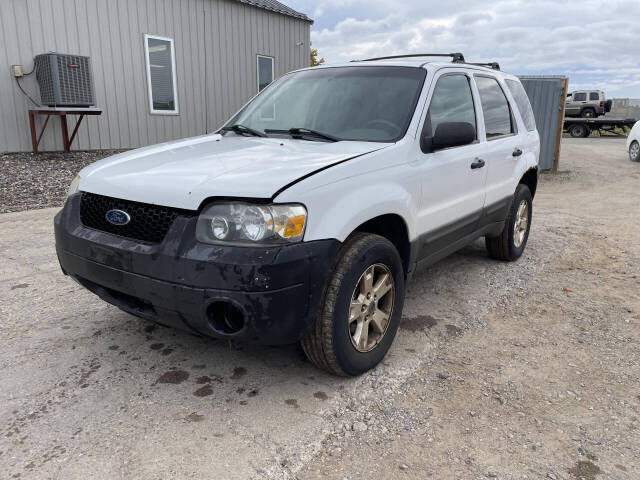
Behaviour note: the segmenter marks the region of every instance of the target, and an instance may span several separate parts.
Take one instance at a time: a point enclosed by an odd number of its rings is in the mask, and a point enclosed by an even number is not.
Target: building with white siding
[[[309,66],[310,34],[311,19],[274,0],[0,0],[0,61],[6,68],[0,79],[0,152],[31,151],[31,140],[27,110],[36,107],[20,90],[15,77],[10,72],[11,65],[22,65],[25,73],[31,72],[36,54],[51,52],[90,56],[95,89],[96,106],[104,111],[101,116],[85,117],[71,149],[120,149],[137,147],[214,131],[263,86],[284,73]],[[40,150],[62,150],[62,143],[58,118],[52,117],[40,144]],[[31,74],[18,79],[25,92],[39,103],[41,99],[35,74]],[[44,117],[37,117],[37,129],[41,127]]]

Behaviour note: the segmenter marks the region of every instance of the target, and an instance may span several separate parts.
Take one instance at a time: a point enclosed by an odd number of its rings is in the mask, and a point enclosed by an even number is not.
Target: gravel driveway
[[[250,347],[203,339],[140,321],[97,299],[60,274],[53,246],[51,209],[0,215],[0,339],[0,470],[6,478],[46,478],[351,479],[362,478],[439,479],[638,479],[640,470],[640,165],[628,162],[623,139],[563,139],[560,175],[542,175],[535,202],[532,232],[525,255],[515,264],[491,261],[479,241],[415,277],[408,289],[405,311],[396,342],[382,365],[357,379],[334,378],[311,367],[296,346],[285,348]]]
[[[32,209],[61,206],[64,201],[69,185],[77,173],[85,166],[107,156],[119,153],[115,151],[93,151],[89,152],[75,151],[70,153],[58,152],[44,152],[37,155],[29,153],[12,153],[0,154],[0,213],[14,212]]]

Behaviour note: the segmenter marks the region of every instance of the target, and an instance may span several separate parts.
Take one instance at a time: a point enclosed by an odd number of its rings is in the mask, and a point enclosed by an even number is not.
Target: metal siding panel
[[[259,49],[259,41],[260,43],[258,26],[257,9],[249,9],[249,16],[251,35],[251,42],[249,50],[249,54],[251,58],[249,71],[248,74],[248,95],[255,94],[257,89],[256,85],[257,83],[257,74],[256,55]]]
[[[226,107],[228,100],[228,93],[225,88],[229,80],[228,73],[228,69],[222,67],[226,59],[227,50],[226,45],[226,22],[222,21],[224,13],[224,6],[223,2],[219,1],[210,2],[209,0],[204,1],[209,3],[211,12],[210,19],[207,25],[208,30],[207,34],[211,36],[211,48],[208,52],[207,62],[214,75],[207,75],[207,80],[213,79],[213,82],[207,84],[208,99],[207,110],[207,114],[211,120],[208,127],[209,131],[215,131],[221,124],[225,115]]]
[[[145,85],[143,79],[145,74],[144,61],[142,53],[142,48],[139,41],[140,33],[138,26],[138,1],[121,0],[120,9],[126,17],[126,21],[122,25],[122,35],[126,40],[122,47],[127,56],[122,59],[128,64],[125,68],[128,75],[125,81],[130,92],[129,110],[130,122],[134,125],[132,146],[138,147],[148,144],[147,121],[144,108],[145,92]]]
[[[0,152],[19,150],[18,130],[16,122],[16,111],[14,103],[15,91],[17,88],[14,84],[15,80],[8,75],[0,75],[0,104],[4,106],[0,111],[0,127],[3,131],[1,132],[0,139],[3,143],[0,146]],[[6,2],[0,2],[0,41],[3,43],[0,46],[0,61],[5,65],[11,65],[10,56],[8,51],[10,46],[9,42],[10,38],[6,24],[12,22],[12,13],[10,16],[10,4]]]
[[[148,112],[150,111],[148,95],[149,86],[146,74],[146,63],[144,41],[144,33],[152,33],[156,30],[155,25],[155,10],[149,10],[149,5],[153,0],[146,1],[142,0],[138,2],[138,36],[133,47],[139,52],[140,58],[140,64],[144,70],[142,77],[143,91],[143,111],[147,132],[147,144],[153,144],[158,142],[158,125],[153,121],[153,116]],[[134,47],[136,43],[139,47]]]
[[[145,4],[145,17],[141,18],[141,28],[140,41],[143,46],[143,56],[144,54],[144,33],[150,34],[161,35],[161,32],[158,19],[158,13],[155,0],[148,0]],[[146,107],[146,111],[148,118],[148,122],[150,126],[150,144],[154,144],[161,141],[163,134],[162,126],[158,116],[150,114],[150,108],[148,98],[148,91],[150,87],[145,74],[145,83],[146,87],[145,91],[145,95],[147,95]],[[144,60],[146,63],[146,58]]]
[[[190,101],[193,97],[194,85],[193,78],[197,73],[192,67],[191,55],[192,53],[190,38],[191,35],[187,27],[187,20],[189,8],[187,4],[189,0],[179,0],[176,4],[178,9],[176,20],[179,27],[177,35],[180,39],[180,49],[176,48],[176,64],[178,68],[178,93],[180,104],[181,118],[178,135],[182,138],[190,136],[191,128],[191,121],[194,109]],[[186,95],[190,91],[192,95]]]
[[[119,112],[120,118],[126,122],[126,147],[136,147],[140,145],[139,124],[136,113],[136,91],[133,79],[139,73],[133,68],[132,53],[133,37],[130,32],[129,25],[131,20],[128,7],[131,2],[126,0],[114,0],[115,8],[114,16],[118,21],[111,30],[112,38],[114,38],[114,63],[116,75],[118,79],[118,98],[121,105]]]
[[[205,38],[209,36],[211,40],[209,43],[210,47],[207,52],[207,59],[208,67],[213,75],[207,74],[207,94],[208,98],[207,109],[207,114],[210,119],[208,127],[209,131],[213,131],[218,126],[219,118],[224,107],[224,102],[222,94],[222,85],[226,84],[226,72],[220,69],[221,58],[224,53],[223,42],[224,34],[223,27],[220,23],[220,17],[222,9],[222,5],[220,1],[209,2],[209,0],[204,1],[209,4],[210,15],[205,30]]]
[[[120,141],[119,144],[123,148],[129,148],[133,146],[131,135],[129,114],[128,110],[129,104],[129,92],[125,76],[126,72],[122,61],[123,57],[123,49],[122,24],[124,12],[120,9],[114,0],[107,2],[107,11],[108,17],[106,20],[109,25],[109,38],[112,74],[114,80],[110,87],[113,91],[114,102]]]
[[[153,13],[150,12],[150,18],[155,18],[156,26],[151,34],[167,37],[168,35],[166,31],[165,24],[164,13],[160,7],[160,2],[163,0],[153,0],[152,5]],[[156,124],[157,132],[157,139],[155,143],[162,142],[167,138],[167,129],[165,123],[165,117],[162,115],[149,115],[150,121]]]
[[[521,77],[521,81],[530,100],[536,121],[536,125],[541,138],[540,161],[540,169],[545,170],[553,168],[555,156],[555,148],[556,136],[562,133],[557,131],[558,116],[561,114],[562,108],[561,102],[565,100],[561,98],[562,92],[562,78],[533,78]]]
[[[165,0],[164,8],[165,8],[167,28],[170,33],[170,38],[174,38],[174,62],[176,70],[175,74],[176,78],[176,83],[175,87],[178,97],[178,105],[180,114],[177,116],[166,117],[165,120],[169,127],[169,131],[170,139],[180,138],[180,124],[183,118],[182,99],[179,94],[179,87],[183,80],[180,74],[179,60],[177,57],[177,53],[178,49],[182,50],[182,43],[179,36],[176,31],[175,26],[177,15],[178,3],[174,0]]]
[[[100,0],[95,0],[97,5],[97,21],[96,30],[98,37],[99,56],[102,66],[104,76],[103,78],[105,91],[105,95],[102,115],[108,121],[110,135],[103,147],[110,148],[114,145],[124,145],[119,124],[119,102],[117,92],[114,88],[116,77],[111,37],[108,6],[108,2],[104,2]]]
[[[229,2],[230,9],[233,28],[231,45],[232,49],[233,73],[231,84],[229,85],[231,93],[231,103],[225,116],[229,117],[238,107],[239,100],[242,96],[241,77],[241,42],[240,38],[241,36],[239,14],[240,5],[236,2]]]
[[[41,22],[40,27],[42,30],[44,38],[44,44],[47,48],[47,51],[58,51],[58,46],[56,45],[55,30],[54,24],[50,21],[53,17],[53,9],[52,4],[53,0],[40,0],[40,12]]]
[[[88,35],[88,31],[85,23],[80,20],[78,5],[78,0],[65,0],[64,9],[72,13],[69,18],[73,24],[73,28],[69,28],[67,32],[67,41],[72,52],[82,55],[90,55],[90,53],[80,40],[81,30],[85,39]],[[91,148],[89,125],[93,124],[93,119],[87,116],[83,121],[77,133],[73,146],[74,148],[79,149],[86,150]],[[76,116],[73,120],[77,120]]]
[[[113,144],[111,140],[111,127],[108,116],[106,115],[107,103],[107,82],[105,81],[104,64],[104,57],[101,53],[101,48],[102,42],[100,37],[97,4],[97,0],[84,0],[85,6],[85,19],[88,31],[87,44],[92,62],[92,66],[97,107],[103,109],[103,115],[94,117],[92,124],[96,125],[97,138],[93,138],[92,148],[104,149]]]
[[[227,1],[220,2],[221,10],[219,20],[224,27],[223,31],[224,33],[221,39],[221,63],[218,68],[222,69],[225,72],[226,82],[221,85],[221,90],[224,100],[223,105],[223,109],[221,113],[224,118],[228,117],[231,106],[233,95],[232,84],[233,86],[233,64],[231,59],[232,55],[231,49],[232,47],[230,38],[232,34],[231,15],[229,4]]]
[[[174,39],[174,57],[176,83],[175,87],[179,110],[179,115],[166,117],[167,122],[170,126],[171,139],[181,138],[183,136],[181,132],[182,124],[186,117],[185,112],[182,107],[183,98],[180,94],[180,87],[184,80],[184,76],[182,75],[181,60],[178,56],[178,50],[184,55],[184,45],[178,32],[179,26],[178,20],[180,7],[179,2],[172,0],[165,0],[165,6],[167,14],[167,21],[169,30],[171,33],[170,37]]]
[[[205,27],[207,19],[204,0],[194,0],[195,6],[191,16],[192,21],[195,23],[195,28],[190,29],[194,32],[197,32],[193,40],[192,50],[197,54],[195,61],[200,74],[197,80],[198,89],[194,99],[197,114],[196,123],[197,128],[196,134],[207,133],[208,129],[207,108],[207,98],[209,94],[206,89],[208,61],[206,55],[210,44],[206,44],[205,31]]]
[[[205,114],[206,114],[205,127],[208,134],[211,130],[214,123],[214,118],[212,114],[212,109],[208,106],[214,103],[215,87],[217,82],[215,76],[215,71],[213,67],[213,60],[212,55],[216,48],[217,42],[216,36],[218,32],[213,28],[214,22],[214,10],[213,6],[214,2],[207,2],[203,4],[204,43],[203,41],[204,61],[202,64],[204,69],[204,96],[202,98],[206,105]]]
[[[28,10],[28,4],[23,1],[13,1],[14,13],[14,22],[17,30],[22,33],[19,38],[17,49],[18,55],[15,62],[9,63],[22,63],[26,73],[31,68],[33,47],[28,22],[29,15]],[[19,103],[13,102],[17,109],[16,113],[17,121],[16,126],[19,131],[17,142],[20,150],[25,149],[30,149],[31,143],[27,109],[32,108],[33,104],[20,93],[15,84],[15,80],[13,80],[13,91],[19,95]],[[39,92],[35,75],[21,78],[21,84],[34,100],[39,101]]]

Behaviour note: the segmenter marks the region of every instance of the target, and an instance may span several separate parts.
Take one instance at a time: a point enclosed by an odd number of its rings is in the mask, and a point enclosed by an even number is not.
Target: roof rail
[[[464,55],[458,52],[456,53],[430,53],[412,54],[389,56],[371,58],[360,60],[353,60],[353,62],[366,61],[373,61],[382,60],[403,58],[424,57],[451,57],[453,63],[465,63]]]
[[[498,62],[482,62],[478,63],[469,63],[467,64],[478,66],[482,66],[490,68],[494,70],[500,70],[500,66]]]

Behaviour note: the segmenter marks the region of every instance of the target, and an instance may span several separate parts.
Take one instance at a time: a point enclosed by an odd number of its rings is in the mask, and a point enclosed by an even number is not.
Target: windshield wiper
[[[310,129],[299,127],[294,127],[289,129],[265,129],[265,133],[285,134],[289,134],[295,138],[300,138],[303,136],[310,136],[320,138],[328,141],[335,142],[341,141],[341,139],[332,135]]]
[[[259,131],[243,125],[241,124],[235,124],[230,126],[226,126],[220,129],[220,131],[232,131],[237,134],[243,135],[247,134],[259,137],[267,137],[266,134]]]

